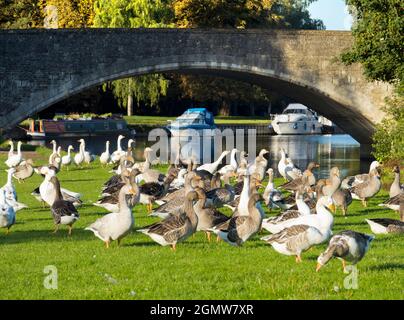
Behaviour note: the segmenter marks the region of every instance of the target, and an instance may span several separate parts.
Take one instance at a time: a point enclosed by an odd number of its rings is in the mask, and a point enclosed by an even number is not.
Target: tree
[[[13,0],[0,0],[0,28],[7,29],[23,29],[41,27],[43,24],[43,18],[41,14],[41,8],[37,0],[21,0],[17,1]]]
[[[323,29],[325,25],[319,20],[315,20],[311,19],[307,8],[310,3],[314,1],[290,0],[188,0],[174,0],[173,5],[177,27],[183,27],[248,28],[260,28],[275,27],[305,29]]]
[[[39,4],[41,8],[42,15],[44,15],[44,19],[47,12],[47,8],[55,8],[56,12],[57,19],[56,23],[58,28],[84,28],[92,26],[93,22],[94,14],[94,0],[40,0]]]
[[[354,8],[356,17],[356,24],[352,31],[355,41],[353,47],[347,52],[342,55],[342,60],[347,64],[358,62],[363,65],[365,74],[370,80],[377,80],[389,82],[398,85],[404,81],[404,25],[403,4],[402,0],[384,0],[380,1],[368,0],[346,0],[347,4]]]
[[[387,107],[384,108],[386,115],[384,119],[376,127],[376,131],[373,137],[373,145],[374,151],[373,153],[377,160],[384,162],[393,161],[399,161],[403,166],[404,158],[404,137],[403,139],[404,131],[404,96],[395,95],[395,96],[387,100]]]
[[[404,139],[404,90],[403,86],[404,70],[404,26],[403,5],[401,0],[384,0],[380,1],[368,0],[346,0],[347,4],[354,10],[356,21],[352,32],[354,39],[353,47],[342,55],[342,61],[348,65],[355,63],[361,63],[364,69],[365,76],[371,81],[383,81],[391,83],[395,86],[396,90],[386,102],[385,110],[386,116],[377,127],[373,138],[374,156],[380,161],[398,160],[403,161]]]
[[[159,27],[170,27],[175,26],[170,22],[172,19],[172,12],[169,0],[157,0],[153,1],[143,0],[95,0],[95,9],[94,26],[99,27],[108,27],[112,28],[119,27],[133,28],[144,27],[152,28]],[[133,97],[135,97],[138,105],[142,102],[150,106],[157,106],[160,96],[166,94],[169,83],[167,79],[162,75],[144,75],[133,78],[113,81],[110,85],[113,89],[114,94],[118,100],[119,104],[127,108],[128,115],[132,115],[133,111]]]

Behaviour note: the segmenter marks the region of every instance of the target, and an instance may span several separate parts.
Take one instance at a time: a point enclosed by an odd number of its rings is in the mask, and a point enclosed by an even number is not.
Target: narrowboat
[[[39,120],[31,120],[27,135],[36,140],[40,140],[52,138],[67,137],[76,137],[95,136],[99,135],[102,136],[112,134],[136,134],[129,129],[125,120],[121,118],[89,118],[85,119],[77,119]]]

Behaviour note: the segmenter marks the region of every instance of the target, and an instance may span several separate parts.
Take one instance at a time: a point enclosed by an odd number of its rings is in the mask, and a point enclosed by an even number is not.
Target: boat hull
[[[271,124],[274,130],[278,135],[300,135],[321,134],[322,132],[322,125],[316,121],[289,122],[279,122],[275,121]]]

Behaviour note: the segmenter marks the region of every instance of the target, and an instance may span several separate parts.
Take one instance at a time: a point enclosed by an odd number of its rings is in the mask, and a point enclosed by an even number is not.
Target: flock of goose
[[[276,169],[286,182],[276,188],[273,181],[275,169],[268,167],[267,150],[262,149],[253,162],[249,163],[246,152],[235,149],[223,152],[215,162],[199,165],[192,159],[177,158],[176,163],[170,165],[166,175],[152,168],[150,147],[144,150],[145,162],[134,161],[132,146],[133,140],[129,140],[127,151],[122,150],[121,141],[124,137],[120,135],[117,142],[117,150],[110,153],[110,142],[106,141],[106,148],[99,158],[101,165],[115,164],[114,175],[101,187],[101,197],[94,205],[110,211],[85,229],[91,231],[109,247],[112,241],[120,242],[132,230],[134,223],[132,208],[140,203],[145,205],[150,216],[161,217],[160,221],[137,230],[163,246],[170,246],[175,251],[177,243],[185,240],[199,230],[204,232],[209,242],[212,234],[216,234],[216,241],[222,240],[233,246],[239,246],[264,229],[271,233],[261,238],[281,254],[295,256],[297,262],[301,262],[301,254],[313,246],[329,241],[328,247],[317,259],[317,271],[333,257],[341,259],[345,269],[345,260],[355,264],[363,258],[375,236],[348,230],[333,235],[334,214],[339,206],[345,216],[353,199],[359,199],[366,208],[368,200],[378,193],[381,187],[380,175],[381,165],[376,161],[372,162],[369,172],[341,179],[340,170],[336,167],[331,168],[328,178],[317,180],[314,173],[319,164],[311,161],[304,172],[296,167],[281,147],[281,158]],[[18,201],[13,178],[21,182],[32,176],[34,172],[43,176],[43,182],[32,193],[35,198],[50,207],[57,233],[59,225],[66,225],[71,236],[73,224],[80,218],[77,208],[81,205],[81,194],[62,188],[57,174],[63,166],[67,169],[73,162],[78,166],[95,161],[95,156],[86,150],[84,139],[80,139],[79,152],[72,158],[70,145],[65,156],[61,156],[61,148],[52,140],[53,150],[46,165],[34,167],[31,159],[24,160],[19,141],[16,154],[12,140],[5,165],[9,166],[6,184],[0,189],[0,227],[7,229],[7,233],[16,220],[15,212],[27,207]],[[387,218],[377,219],[366,219],[373,233],[404,233],[404,189],[400,182],[400,167],[394,167],[395,179],[390,188],[389,199],[380,205],[400,212],[400,220]],[[267,206],[269,210],[281,208],[281,213],[275,216],[266,217],[262,206]],[[224,206],[232,209],[230,218],[217,209]],[[267,175],[269,180],[262,195],[259,191]],[[229,164],[223,165],[223,159],[230,157]],[[153,204],[159,205],[153,211]]]

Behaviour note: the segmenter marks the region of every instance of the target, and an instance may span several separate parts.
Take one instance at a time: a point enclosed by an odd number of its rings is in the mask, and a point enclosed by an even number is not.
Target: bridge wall
[[[349,32],[328,31],[242,30],[165,29],[61,29],[57,30],[0,30],[0,129],[9,129],[24,119],[71,95],[106,81],[147,73],[162,72],[204,73],[248,81],[279,92],[308,105],[330,119],[364,145],[369,144],[375,125],[383,118],[382,106],[391,89],[387,84],[365,81],[360,65],[344,66],[337,59],[340,53],[351,45],[353,40]]]

